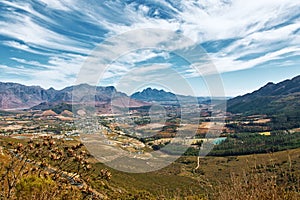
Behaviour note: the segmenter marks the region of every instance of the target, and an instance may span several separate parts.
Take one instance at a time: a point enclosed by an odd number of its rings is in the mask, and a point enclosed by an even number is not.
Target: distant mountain
[[[129,102],[129,98],[126,94],[119,92],[112,86],[104,87],[96,86],[92,86],[87,84],[83,84],[67,87],[61,90],[56,90],[52,88],[47,90],[42,88],[38,86],[27,86],[15,83],[4,83],[0,82],[0,109],[21,109],[30,108],[42,110],[54,109],[55,111],[60,112],[64,110],[71,110],[72,106],[71,103],[85,103],[94,102],[98,106],[100,105],[106,108],[110,106],[104,106],[112,103],[112,99],[115,99],[113,105],[122,107],[126,106],[126,101]],[[150,104],[143,102],[135,100],[130,100],[130,106],[137,107]]]
[[[0,109],[26,108],[33,106],[45,101],[49,101],[56,91],[56,90],[52,89],[46,90],[38,86],[27,86],[15,83],[4,83],[0,82]]]
[[[195,97],[175,94],[167,91],[149,88],[145,89],[141,92],[137,92],[129,97],[124,93],[118,91],[112,86],[104,87],[85,84],[70,86],[60,90],[56,90],[52,88],[48,89],[44,89],[39,86],[27,86],[16,83],[6,83],[0,82],[0,110],[17,109],[29,109],[29,108],[37,110],[53,110],[58,113],[68,109],[70,112],[74,104],[80,104],[84,103],[88,105],[94,104],[101,112],[106,113],[110,111],[112,106],[122,108],[128,107],[133,108],[147,106],[151,105],[151,102],[155,102],[176,104],[180,104],[180,102],[191,103],[195,103],[196,100],[200,103],[211,104],[211,98],[207,97]]]
[[[131,95],[131,98],[143,101],[149,101],[147,102],[154,101],[177,101],[177,98],[175,94],[170,92],[167,92],[163,90],[154,89],[150,88],[146,88],[148,89],[145,89],[141,92],[137,92]]]
[[[258,90],[248,94],[241,96],[239,96],[229,100],[227,104],[228,108],[226,109],[230,112],[234,113],[255,114],[271,114],[288,113],[292,113],[299,112],[300,104],[300,75],[290,80],[286,80],[279,83],[278,84],[270,83],[267,84]]]
[[[93,86],[86,84],[79,84],[81,85],[70,86],[56,92],[56,93],[50,101],[51,102],[80,102],[84,101],[87,102],[88,100],[92,101],[101,102],[105,102],[110,101],[112,97],[127,97],[127,95],[123,93],[119,92],[112,86],[105,87],[97,86]]]
[[[181,95],[175,94],[171,92],[167,92],[163,90],[154,89],[150,88],[147,88],[140,92],[137,92],[131,95],[131,98],[134,99],[142,101],[153,102],[170,102],[179,103],[179,101],[190,102],[199,101],[199,103],[207,102],[211,99],[209,98],[201,97],[197,97]]]

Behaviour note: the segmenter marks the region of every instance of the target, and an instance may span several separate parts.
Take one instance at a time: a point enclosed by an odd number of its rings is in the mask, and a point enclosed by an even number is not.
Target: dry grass
[[[285,182],[285,184],[278,184],[279,181],[277,175],[271,176],[265,173],[255,173],[247,174],[245,173],[241,176],[235,174],[231,174],[231,178],[230,182],[224,183],[217,186],[213,188],[214,192],[212,195],[212,199],[227,200],[272,200],[296,200],[300,199],[300,194],[298,188],[289,186],[288,182]]]
[[[112,170],[106,171],[101,169],[105,168],[102,164],[89,162],[89,163],[82,162],[85,166],[90,165],[97,170],[91,173],[100,173],[97,181],[88,181],[89,176],[85,176],[83,171],[78,171],[74,162],[88,160],[77,155],[87,155],[85,151],[74,142],[71,144],[64,144],[59,141],[55,140],[56,144],[50,147],[52,139],[49,139],[44,145],[44,141],[29,142],[23,141],[23,146],[16,140],[10,144],[1,144],[5,147],[3,150],[5,154],[0,156],[0,176],[3,175],[0,181],[0,187],[2,187],[0,199],[83,199],[85,194],[101,193],[103,198],[112,199],[184,199],[239,200],[239,199],[246,200],[254,199],[263,200],[295,200],[300,199],[300,176],[299,172],[300,166],[300,149],[296,149],[272,154],[265,154],[246,156],[222,157],[207,157],[202,159],[199,170],[194,170],[196,165],[196,157],[184,157],[180,159],[175,163],[159,171],[143,174],[129,174]],[[81,181],[88,183],[88,187],[80,188],[65,181],[62,176],[55,177],[57,173],[46,170],[52,167],[58,169],[63,174],[65,170],[71,174],[82,173]],[[25,157],[17,157],[11,152],[16,152],[23,155],[27,147],[32,161],[35,157],[36,161],[26,162]],[[110,173],[114,174],[109,182],[106,181],[102,182]],[[40,167],[43,159],[47,162],[47,167]],[[11,184],[11,195],[7,197],[9,184]],[[13,160],[15,164],[14,169],[8,167]],[[35,155],[36,150],[31,148],[32,145],[38,149],[39,154]],[[14,174],[18,174],[21,170],[21,175],[14,180]],[[63,160],[60,158],[65,158],[60,169],[58,164]],[[8,168],[11,173],[6,173]],[[24,168],[22,164],[27,164]],[[7,178],[10,179],[8,183]]]
[[[288,154],[287,168],[281,168],[278,164],[274,163],[266,165],[256,165],[252,168],[248,168],[244,169],[242,173],[231,173],[229,180],[223,182],[219,181],[217,185],[211,188],[212,190],[211,199],[224,200],[251,200],[255,199],[262,200],[296,200],[300,199],[300,175],[295,170],[292,165],[292,160]]]

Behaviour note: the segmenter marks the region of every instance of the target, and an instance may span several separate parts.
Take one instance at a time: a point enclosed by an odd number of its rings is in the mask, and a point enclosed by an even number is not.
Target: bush
[[[91,187],[92,183],[98,180],[109,180],[111,177],[111,172],[105,169],[95,172],[96,169],[89,162],[90,154],[86,151],[81,143],[72,145],[66,144],[60,140],[55,140],[50,137],[46,137],[41,141],[30,141],[22,143],[9,143],[5,145],[5,150],[6,159],[2,159],[7,161],[0,166],[0,199],[56,199],[84,199],[97,198],[103,195]]]

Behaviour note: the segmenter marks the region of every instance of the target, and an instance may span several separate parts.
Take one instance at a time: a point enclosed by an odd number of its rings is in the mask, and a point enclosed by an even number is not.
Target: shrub
[[[91,187],[91,183],[97,180],[108,180],[112,177],[110,171],[103,169],[98,172],[95,172],[95,168],[90,164],[88,160],[90,157],[89,153],[84,149],[83,144],[79,143],[74,145],[66,144],[61,140],[55,140],[50,137],[46,137],[41,141],[29,141],[26,143],[9,143],[5,145],[6,162],[0,165],[0,184],[1,188],[0,195],[0,199],[55,199],[56,195],[60,199],[88,199],[93,198],[95,199],[103,195]],[[67,198],[62,197],[67,196]]]

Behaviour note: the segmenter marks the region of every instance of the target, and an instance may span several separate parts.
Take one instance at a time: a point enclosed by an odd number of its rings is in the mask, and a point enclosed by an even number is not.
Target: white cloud
[[[269,0],[259,1],[258,0],[254,1],[234,0],[227,4],[221,3],[225,1],[213,0],[215,1],[184,1],[183,3],[184,11],[180,13],[180,17],[184,22],[182,25],[182,31],[196,41],[200,41],[221,39],[241,37],[244,37],[263,28],[274,26],[286,20],[289,15],[291,15],[291,10],[295,10],[300,7],[300,2],[289,0],[283,0],[273,1]]]
[[[33,46],[40,47],[48,49],[66,51],[76,52],[84,54],[89,54],[90,50],[83,46],[87,46],[85,44],[75,40],[70,39],[66,36],[59,34],[40,25],[36,23],[28,16],[18,13],[14,13],[14,17],[6,21],[0,21],[0,26],[2,27],[0,30],[0,34],[19,40],[21,40],[26,44]]]
[[[90,54],[92,46],[96,46],[96,39],[103,37],[110,37],[136,29],[136,34],[130,35],[123,39],[132,43],[116,43],[113,50],[102,49],[100,56],[104,59],[114,59],[123,53],[127,53],[110,66],[104,78],[110,79],[125,74],[139,62],[148,60],[157,56],[168,57],[168,53],[158,53],[151,50],[147,50],[132,52],[126,52],[127,48],[132,50],[134,46],[140,47],[139,43],[143,43],[142,47],[152,45],[155,49],[167,36],[139,34],[138,29],[147,28],[162,29],[182,32],[184,36],[191,38],[193,42],[198,44],[204,42],[231,39],[237,39],[229,45],[215,53],[209,53],[210,58],[220,72],[234,71],[254,67],[268,61],[282,59],[286,53],[298,55],[300,51],[300,36],[294,34],[300,27],[299,17],[292,20],[300,8],[300,2],[292,0],[254,0],[250,1],[240,0],[203,0],[175,1],[171,3],[164,1],[154,0],[150,2],[158,7],[154,12],[159,15],[158,10],[174,12],[166,19],[155,17],[150,17],[149,12],[155,8],[147,4],[140,4],[138,0],[130,4],[126,4],[122,1],[96,1],[58,0],[54,1],[48,0],[41,0],[49,11],[53,10],[63,16],[70,16],[75,18],[60,22],[50,15],[42,13],[29,3],[20,1],[3,1],[7,5],[12,7],[11,11],[0,14],[5,20],[0,21],[0,34],[9,37],[9,41],[2,42],[2,44],[27,52],[48,56],[48,63],[43,63],[19,57],[13,59],[21,64],[44,67],[48,70],[41,71],[35,70],[35,78],[41,82],[45,80],[54,85],[61,85],[69,83],[75,75],[83,64],[85,57],[76,54],[86,55]],[[56,30],[52,27],[64,27],[65,23],[70,23],[74,20],[74,33],[77,27],[92,25],[109,31],[107,35],[98,35],[86,33],[78,33],[93,39],[86,40],[65,34]],[[194,66],[204,73],[212,73],[211,63],[201,63],[194,60]],[[197,70],[187,67],[183,73],[188,77],[199,76]],[[262,54],[250,60],[240,58],[254,54]],[[81,21],[87,24],[76,24],[74,19],[80,16]],[[97,75],[91,68],[88,74]],[[10,68],[2,68],[5,70],[15,72]],[[65,51],[73,52],[74,54],[61,53]],[[16,12],[17,8],[27,12]],[[41,19],[47,23],[43,24],[37,19]],[[27,75],[28,71],[19,71]]]
[[[41,63],[34,60],[27,60],[19,58],[10,58],[19,63],[14,67],[10,67],[5,65],[1,65],[0,69],[4,70],[2,76],[6,74],[8,76],[5,78],[1,78],[2,81],[14,79],[16,77],[11,75],[18,75],[22,79],[22,83],[29,85],[35,83],[43,87],[47,88],[51,86],[60,89],[66,86],[74,83],[77,75],[83,63],[84,63],[85,57],[80,55],[72,54],[61,54],[60,56],[50,57],[48,63]],[[33,67],[26,67],[27,64]]]
[[[52,9],[60,10],[65,11],[69,11],[71,10],[70,6],[72,3],[72,1],[66,0],[63,1],[59,0],[39,0],[42,2],[48,7]]]
[[[19,63],[29,65],[41,67],[46,68],[48,68],[48,66],[40,63],[36,61],[28,61],[24,59],[16,58],[15,59],[14,57],[10,59],[13,60]]]
[[[32,7],[28,2],[23,2],[17,1],[19,2],[13,1],[4,1],[1,3],[7,4],[5,5],[12,7],[10,8],[19,9],[25,11],[31,15],[32,15],[43,20],[47,21],[49,23],[56,23],[51,18],[47,17],[44,15],[38,12],[34,9]],[[12,10],[13,12],[13,9]]]
[[[30,47],[24,44],[18,43],[20,42],[12,41],[4,41],[3,44],[7,46],[14,47],[12,48],[20,49],[26,51],[30,51]]]
[[[175,31],[179,29],[186,36],[198,43],[202,42],[236,38],[237,40],[226,48],[216,53],[208,54],[216,66],[219,72],[223,72],[232,71],[254,67],[267,61],[279,59],[280,55],[278,55],[279,50],[288,46],[299,47],[299,36],[292,33],[300,28],[299,20],[289,21],[300,8],[300,2],[291,0],[281,0],[275,1],[271,0],[259,1],[246,1],[242,0],[224,1],[217,0],[209,1],[208,0],[202,1],[190,0],[192,1],[182,1],[180,7],[182,11],[176,9],[172,9],[179,14],[174,20],[158,19],[150,18],[145,14],[148,9],[141,5],[140,8],[142,12],[133,12],[130,6],[125,8],[126,17],[132,20],[132,24],[128,26],[120,24],[107,24],[107,28],[116,34],[124,32],[129,30],[141,28],[164,28]],[[261,53],[263,56],[250,60],[237,60],[238,58],[254,53]],[[203,71],[211,72],[215,70],[210,70],[201,63],[201,72],[205,68],[207,69]],[[199,73],[191,73],[196,76]],[[286,51],[292,50],[288,48]],[[142,54],[139,55],[143,58]]]

